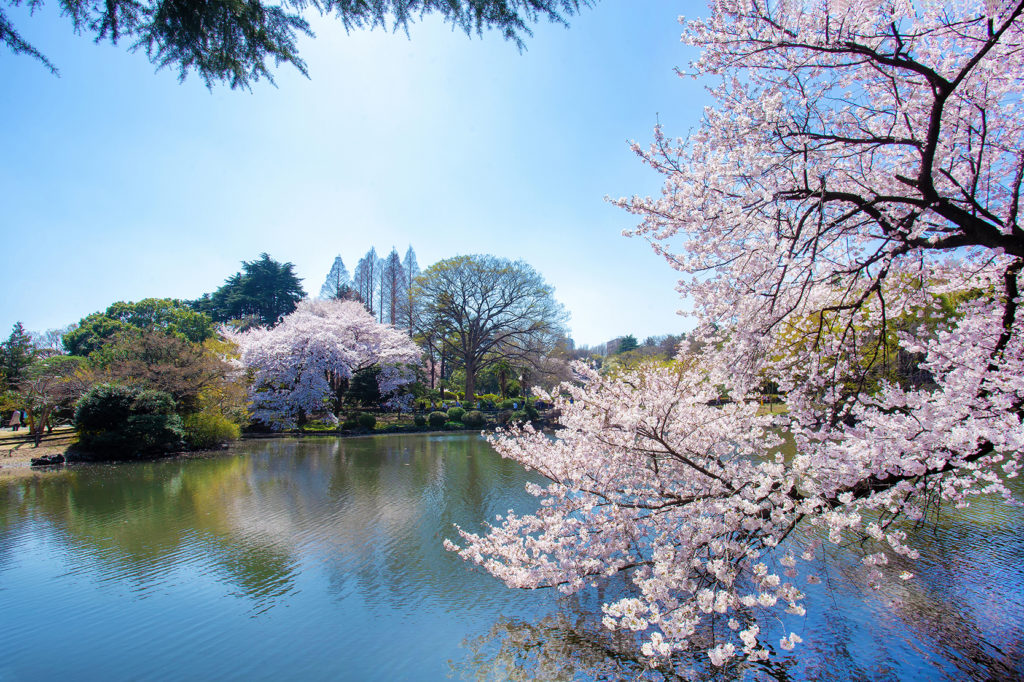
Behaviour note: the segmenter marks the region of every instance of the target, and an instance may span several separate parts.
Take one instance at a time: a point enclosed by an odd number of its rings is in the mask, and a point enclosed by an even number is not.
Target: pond
[[[522,488],[531,475],[495,454],[478,435],[246,440],[222,456],[114,465],[81,465],[41,477],[0,483],[0,680],[180,679],[433,680],[484,677],[592,679],[607,668],[571,628],[573,607],[549,591],[512,591],[441,548],[454,522],[471,528],[508,510],[529,511],[536,503]],[[1024,675],[1021,616],[1024,612],[1024,515],[1018,508],[987,500],[921,533],[922,560],[914,564],[915,579],[884,593],[861,588],[856,566],[839,553],[828,588],[809,595],[805,645],[779,669],[747,673],[797,679],[986,679]]]

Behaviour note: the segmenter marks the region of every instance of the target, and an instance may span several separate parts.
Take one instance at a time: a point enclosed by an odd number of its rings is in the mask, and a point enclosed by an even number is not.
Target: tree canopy
[[[0,344],[0,388],[16,388],[24,376],[26,369],[30,366],[35,355],[35,349],[30,336],[25,330],[21,322],[17,322],[13,327],[8,339]]]
[[[295,310],[296,306],[306,295],[301,285],[301,279],[296,276],[293,263],[282,263],[273,259],[265,252],[256,261],[242,261],[242,270],[228,278],[225,283],[212,294],[206,295],[192,304],[197,309],[210,315],[213,320],[223,322],[247,318],[262,326],[275,325],[281,318]]]
[[[321,286],[320,297],[324,299],[344,299],[350,297],[353,292],[351,277],[340,255],[335,258],[323,285]]]
[[[461,361],[466,374],[465,393],[468,400],[474,394],[476,373],[488,364],[503,358],[525,359],[542,348],[551,347],[560,334],[567,315],[553,295],[553,288],[528,264],[487,255],[455,256],[438,262],[426,269],[416,281],[416,296],[422,301],[425,324],[433,328]]]
[[[283,0],[278,3],[266,3],[259,0],[217,0],[209,3],[199,0],[107,0],[104,4],[76,0],[57,0],[62,14],[70,18],[74,32],[94,34],[96,42],[128,40],[132,51],[141,50],[159,68],[177,69],[181,81],[193,70],[208,86],[225,82],[233,88],[246,88],[263,77],[274,82],[268,62],[289,64],[308,76],[305,63],[297,52],[298,37],[313,35],[304,13],[310,6],[321,14],[337,16],[347,30],[378,28],[407,31],[414,19],[433,13],[469,34],[495,29],[521,48],[531,32],[529,25],[543,18],[562,23],[590,0],[376,0],[372,2],[351,2],[347,0]],[[4,11],[0,8],[0,41],[15,53],[31,56],[57,74],[57,66],[24,38]],[[7,0],[10,6],[20,6],[19,0]],[[28,4],[34,9],[44,2],[38,1]]]
[[[649,664],[686,676],[692,666],[727,675],[796,647],[807,624],[804,596],[821,580],[832,542],[859,551],[870,584],[914,579],[907,567],[917,557],[902,524],[934,520],[943,505],[965,506],[979,494],[1011,495],[1006,480],[1017,476],[1024,454],[1024,320],[1019,313],[1024,234],[1018,215],[1024,181],[1024,80],[1024,2],[717,0],[709,17],[686,22],[684,41],[703,50],[689,71],[713,80],[716,102],[690,137],[674,141],[657,129],[652,147],[635,151],[666,179],[662,195],[618,202],[642,221],[636,230],[683,275],[679,290],[692,296],[699,328],[672,366],[640,367],[605,376],[577,365],[583,384],[564,384],[553,398],[565,428],[553,439],[526,426],[492,440],[499,452],[550,478],[550,485],[530,487],[541,500],[536,514],[506,516],[480,534],[463,530],[460,553],[515,587],[557,586],[567,592],[624,573],[629,587],[604,603],[604,626],[632,639]],[[885,379],[893,348],[917,355],[931,381],[903,383]],[[761,414],[759,388],[768,381],[785,399],[785,417]],[[778,428],[788,430],[797,451],[791,457],[781,454]]]
[[[348,383],[357,372],[378,366],[381,370],[376,376],[381,395],[393,397],[399,387],[413,380],[414,375],[406,366],[418,362],[420,351],[406,335],[389,325],[377,323],[359,302],[331,300],[305,300],[277,326],[271,329],[255,329],[231,336],[241,349],[242,363],[254,374],[250,392],[254,418],[276,428],[293,425],[315,414],[337,411],[348,388]]]
[[[196,311],[180,300],[148,298],[137,302],[115,302],[103,312],[93,313],[80,321],[77,326],[63,335],[62,342],[67,352],[73,355],[86,356],[127,333],[137,333],[145,331],[153,331],[177,337],[192,343],[200,343],[214,335],[213,324],[208,315]]]

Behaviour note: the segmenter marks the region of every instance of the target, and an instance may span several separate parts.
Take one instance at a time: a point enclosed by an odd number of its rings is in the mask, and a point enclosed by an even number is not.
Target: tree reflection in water
[[[500,617],[486,634],[467,640],[464,644],[469,653],[465,661],[453,665],[453,672],[462,679],[527,681],[546,680],[565,682],[582,680],[600,682],[631,680],[646,682],[670,682],[715,679],[721,680],[742,679],[790,680],[793,661],[786,660],[754,664],[743,661],[725,670],[714,670],[699,658],[677,658],[670,664],[651,668],[643,657],[637,655],[639,639],[630,633],[607,631],[595,616],[595,600],[575,596],[563,599],[560,611],[531,622],[514,618]]]
[[[181,678],[245,677],[295,679],[443,679],[447,671],[465,679],[652,680],[708,679],[708,658],[675,661],[672,668],[649,669],[637,655],[632,633],[609,632],[601,626],[601,604],[625,595],[631,584],[621,579],[561,601],[555,592],[509,590],[483,571],[474,571],[440,545],[453,527],[537,503],[523,491],[526,481],[539,479],[497,455],[476,435],[249,441],[227,456],[112,466],[90,465],[0,486],[0,589],[5,599],[0,629],[13,679],[98,679],[114,657],[126,666],[123,678],[148,679],[158,664],[180,666],[183,645],[193,652]],[[966,510],[945,510],[920,528],[907,527],[923,557],[910,568],[915,578],[874,591],[856,545],[831,550],[818,570],[822,584],[806,586],[807,599],[816,603],[798,634],[805,640],[794,656],[763,666],[730,669],[717,678],[755,680],[1023,679],[1024,509],[979,499]],[[41,674],[33,641],[60,619],[63,645],[44,661],[53,674]],[[765,640],[777,647],[781,630]]]
[[[471,655],[454,669],[465,679],[640,680],[660,681],[701,679],[788,680],[880,680],[931,679],[988,681],[1024,679],[1024,627],[1018,615],[1024,612],[1024,577],[1019,569],[1024,555],[1024,510],[984,498],[965,510],[947,510],[925,523],[903,526],[923,555],[913,566],[893,565],[892,571],[915,570],[919,573],[910,580],[877,588],[872,584],[870,567],[862,565],[858,546],[831,547],[819,566],[820,584],[806,586],[808,604],[815,603],[799,634],[805,639],[796,656],[787,656],[776,646],[784,631],[772,632],[773,656],[782,655],[770,664],[742,664],[723,670],[711,670],[705,655],[675,658],[670,665],[651,670],[635,653],[639,642],[627,633],[605,631],[600,621],[600,604],[626,596],[629,584],[621,580],[606,589],[563,599],[559,612],[533,621],[501,617],[486,634],[465,643]],[[695,638],[694,650],[701,651],[699,639]]]

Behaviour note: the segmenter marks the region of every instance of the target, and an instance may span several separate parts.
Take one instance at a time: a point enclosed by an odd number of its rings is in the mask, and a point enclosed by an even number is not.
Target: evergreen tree
[[[284,316],[295,310],[297,303],[306,296],[292,263],[281,263],[273,259],[266,253],[262,253],[258,260],[242,263],[243,270],[227,279],[225,283],[208,298],[205,297],[196,303],[201,310],[208,305],[211,317],[217,321],[227,321],[235,319],[251,318],[260,326],[273,326]]]
[[[60,13],[71,17],[75,32],[95,32],[95,42],[125,40],[134,50],[141,49],[156,66],[175,68],[181,80],[193,69],[209,88],[215,83],[228,83],[233,88],[246,88],[262,78],[273,81],[268,61],[290,64],[307,76],[306,65],[296,50],[299,36],[313,36],[304,13],[310,6],[301,0],[267,3],[257,0],[241,3],[204,2],[199,0],[107,0],[99,4],[76,0],[56,0]],[[346,28],[381,28],[407,30],[416,17],[437,13],[446,22],[470,34],[493,28],[522,49],[525,37],[532,35],[529,25],[542,18],[563,23],[591,0],[375,0],[371,2],[331,0],[313,5],[320,15],[335,15]],[[15,54],[28,54],[56,75],[58,69],[46,56],[24,38],[10,17],[0,8],[0,41]],[[33,0],[28,6],[34,9],[44,4],[42,0]],[[6,4],[19,6],[18,0],[12,0]]]
[[[34,359],[34,347],[30,337],[19,320],[13,327],[11,333],[6,342],[0,344],[0,382],[5,388],[16,389],[24,376],[25,371]]]
[[[635,350],[638,348],[639,344],[635,336],[630,334],[619,339],[618,347],[615,354],[619,354]]]

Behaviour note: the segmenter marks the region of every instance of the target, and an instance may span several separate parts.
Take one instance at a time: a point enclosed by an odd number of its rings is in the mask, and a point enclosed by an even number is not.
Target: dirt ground
[[[45,468],[30,468],[30,459],[44,455],[63,454],[67,448],[77,441],[77,435],[70,426],[55,427],[52,433],[45,434],[39,446],[35,447],[26,427],[14,432],[8,427],[0,428],[0,481],[16,477],[40,475],[49,470]]]

